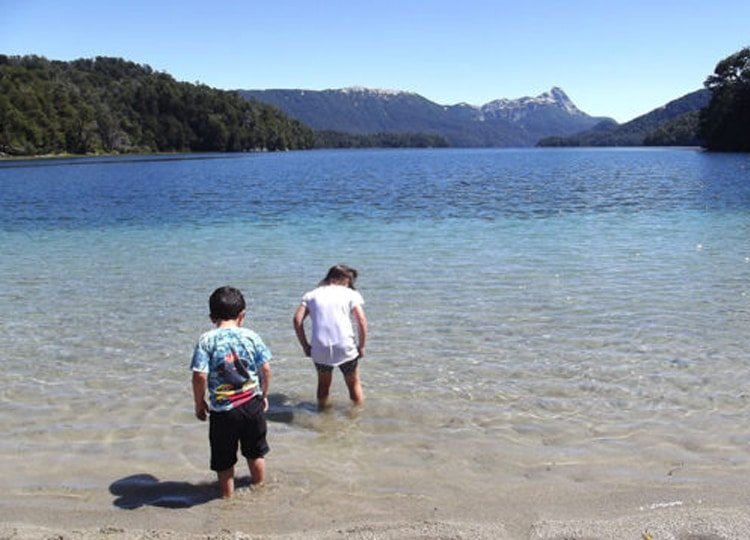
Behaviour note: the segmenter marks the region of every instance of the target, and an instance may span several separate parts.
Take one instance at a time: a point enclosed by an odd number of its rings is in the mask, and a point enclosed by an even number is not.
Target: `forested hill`
[[[686,95],[629,122],[622,124],[611,122],[603,123],[590,130],[567,137],[552,137],[541,140],[537,146],[638,146],[645,145],[668,146],[696,146],[701,144],[699,120],[700,111],[708,105],[712,94],[709,90],[703,89]]]
[[[750,152],[750,47],[746,47],[718,62],[713,73],[705,80],[704,89],[691,93],[641,117],[622,125],[603,123],[588,131],[567,137],[550,137],[539,142],[539,146],[606,146],[649,145],[701,145],[709,151]]]
[[[236,93],[214,89],[204,85],[179,82],[166,73],[156,72],[149,67],[117,58],[99,57],[68,62],[50,60],[37,56],[0,56],[0,155],[21,155],[156,152],[282,150],[310,148],[316,143],[312,130],[271,106],[239,97]]]

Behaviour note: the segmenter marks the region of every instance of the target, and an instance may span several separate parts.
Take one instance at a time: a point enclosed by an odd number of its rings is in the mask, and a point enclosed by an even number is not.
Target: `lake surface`
[[[2,504],[63,509],[108,506],[141,509],[147,523],[155,507],[186,507],[181,518],[199,529],[219,526],[224,513],[241,510],[209,499],[207,426],[192,418],[189,361],[197,336],[209,328],[207,297],[217,285],[241,287],[249,302],[247,325],[262,335],[274,354],[267,492],[247,495],[259,509],[258,527],[293,530],[356,516],[472,517],[524,511],[529,502],[577,494],[641,493],[646,504],[662,488],[696,502],[718,486],[741,486],[750,470],[750,155],[712,155],[691,149],[507,149],[499,150],[374,150],[147,158],[112,158],[0,163],[0,348],[5,379],[0,395]],[[301,297],[338,261],[357,267],[370,326],[367,357],[360,368],[367,404],[359,413],[350,409],[341,375],[335,374],[332,410],[322,415],[314,410],[315,371],[296,343],[290,319]]]

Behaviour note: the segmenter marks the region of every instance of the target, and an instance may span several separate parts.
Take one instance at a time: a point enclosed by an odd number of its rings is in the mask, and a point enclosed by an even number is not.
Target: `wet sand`
[[[539,540],[738,540],[750,538],[750,507],[743,487],[737,486],[699,495],[692,489],[659,489],[642,492],[588,492],[586,488],[565,489],[553,485],[549,491],[538,488],[503,494],[506,504],[498,504],[498,496],[490,497],[492,504],[485,507],[466,508],[457,500],[454,509],[445,501],[426,501],[420,498],[388,497],[370,502],[368,507],[345,501],[332,507],[299,505],[277,498],[278,486],[271,485],[256,491],[242,486],[233,500],[216,499],[216,484],[149,483],[142,478],[140,487],[111,486],[109,498],[70,492],[25,493],[14,499],[4,493],[0,507],[0,540],[120,540],[184,538],[190,540],[295,539],[454,539]],[[189,505],[184,503],[186,494],[191,497]]]
[[[453,539],[457,538],[507,540],[525,539],[534,540],[615,540],[628,539],[651,540],[737,540],[750,538],[750,516],[747,511],[736,509],[705,509],[700,511],[670,510],[609,519],[540,521],[532,525],[526,534],[511,533],[503,523],[473,523],[450,521],[382,522],[366,522],[352,523],[327,529],[308,530],[279,534],[271,533],[259,534],[249,530],[227,527],[208,533],[191,533],[166,529],[143,529],[93,524],[89,527],[41,526],[19,523],[3,523],[0,527],[0,537],[4,540],[75,540],[122,540],[183,538],[187,540],[209,540],[272,539],[285,540],[308,539]]]

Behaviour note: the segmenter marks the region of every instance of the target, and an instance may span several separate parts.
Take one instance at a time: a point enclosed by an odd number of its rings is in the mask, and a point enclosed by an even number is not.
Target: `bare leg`
[[[362,405],[364,401],[363,393],[360,382],[357,368],[352,372],[344,376],[345,381],[349,392],[350,398],[355,405]]]
[[[232,468],[217,472],[218,477],[218,481],[222,497],[225,498],[231,498],[234,493],[234,467],[230,467]]]
[[[325,372],[318,371],[318,381],[317,394],[318,406],[321,411],[328,406],[328,400],[333,377],[333,371]]]
[[[254,486],[259,486],[263,485],[264,481],[265,473],[265,462],[264,458],[256,458],[254,459],[247,459],[248,467],[250,472],[251,478],[251,484]]]

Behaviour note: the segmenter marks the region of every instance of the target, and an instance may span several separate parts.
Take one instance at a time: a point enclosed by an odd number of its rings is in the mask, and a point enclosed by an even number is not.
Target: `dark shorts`
[[[216,471],[224,471],[234,466],[237,461],[237,452],[239,443],[243,456],[248,459],[255,459],[264,457],[269,450],[266,438],[267,430],[266,418],[263,409],[263,401],[259,396],[235,409],[223,412],[212,412],[209,416],[209,436],[211,451],[211,460],[210,469]]]
[[[353,360],[349,361],[343,363],[338,366],[341,371],[345,376],[354,373],[358,366],[359,356]],[[315,363],[315,366],[318,372],[323,373],[331,373],[334,367],[326,364],[321,364]]]

